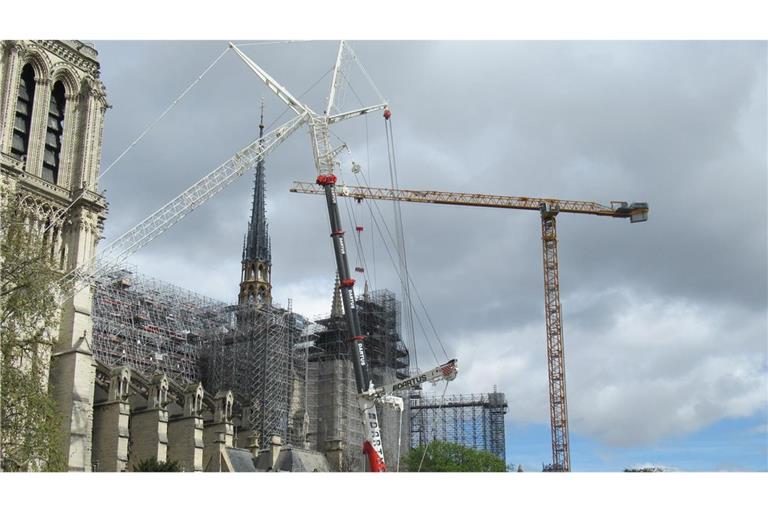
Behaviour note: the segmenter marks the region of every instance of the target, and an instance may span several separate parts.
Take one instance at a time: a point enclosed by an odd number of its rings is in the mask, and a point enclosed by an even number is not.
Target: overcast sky
[[[573,470],[613,470],[649,461],[685,470],[768,469],[768,341],[766,72],[768,57],[765,43],[666,42],[355,42],[352,46],[391,108],[400,187],[588,200],[648,201],[651,209],[648,223],[634,224],[618,219],[562,214],[557,219]],[[495,384],[507,397],[507,460],[537,471],[550,457],[540,218],[535,212],[404,204],[402,208],[410,273],[450,356],[459,358],[460,374],[447,393],[489,392]],[[105,244],[147,216],[258,136],[259,102],[264,97],[266,125],[287,121],[283,106],[231,50],[162,121],[101,180],[110,204]],[[315,179],[308,133],[303,128],[270,155],[267,161],[267,204],[273,255],[273,297],[281,304],[292,298],[294,310],[311,317],[329,311],[335,267],[322,198],[288,193],[291,181]],[[108,96],[102,168],[110,164],[227,46],[226,42],[96,42]],[[250,208],[253,174],[247,174],[130,259],[142,272],[224,301],[237,301],[241,248]],[[308,89],[333,67],[336,42],[243,45],[245,52],[297,96]],[[349,145],[352,154],[341,157],[342,177],[352,182],[351,161],[359,162],[371,185],[389,186],[383,119],[379,113],[334,127],[334,134]],[[349,205],[365,229],[366,272],[373,287],[401,291],[391,263],[365,205]],[[330,80],[330,73],[301,99],[322,112]],[[362,74],[352,77],[354,91],[366,104],[379,101]],[[417,357],[422,369],[437,363],[417,326]],[[391,203],[377,206],[393,229]],[[355,108],[354,93],[346,103]]]

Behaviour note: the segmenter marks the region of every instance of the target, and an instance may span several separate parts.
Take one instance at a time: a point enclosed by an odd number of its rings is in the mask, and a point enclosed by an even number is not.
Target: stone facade
[[[178,461],[184,471],[203,471],[203,465],[204,435],[203,405],[204,391],[203,386],[199,383],[188,385],[184,391],[183,412],[181,416],[170,418],[168,425],[168,433],[169,443],[168,456],[170,460]]]
[[[93,462],[94,470],[120,472],[127,470],[128,458],[128,446],[130,435],[130,405],[128,401],[131,372],[128,368],[117,368],[112,371],[107,400],[96,404],[94,411]]]
[[[169,382],[165,375],[158,374],[153,377],[147,394],[146,405],[142,407],[136,407],[131,411],[130,428],[130,444],[128,462],[129,467],[135,467],[142,460],[153,458],[162,463],[167,461],[168,441],[168,412],[167,407]]]
[[[235,426],[233,415],[233,396],[231,392],[207,393],[201,383],[182,385],[171,380],[161,372],[150,377],[127,367],[110,368],[98,360],[96,364],[96,386],[94,391],[93,454],[93,471],[110,472],[135,471],[141,462],[153,458],[159,463],[175,461],[181,471],[196,472],[205,470],[211,459],[219,461],[219,452],[233,447]],[[214,464],[216,471],[222,470]]]
[[[0,167],[2,194],[17,194],[30,214],[32,226],[46,229],[57,261],[62,271],[68,271],[94,255],[106,215],[107,203],[97,190],[101,152],[104,115],[108,107],[104,87],[99,78],[98,52],[89,45],[76,41],[1,41],[0,46]],[[63,304],[57,343],[52,352],[49,382],[63,420],[62,430],[65,434],[62,449],[66,454],[70,471],[90,471],[91,467],[95,366],[91,348],[91,289],[85,288]]]

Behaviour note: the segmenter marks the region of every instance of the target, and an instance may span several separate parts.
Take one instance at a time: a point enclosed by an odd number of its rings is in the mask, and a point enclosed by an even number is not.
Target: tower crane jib
[[[360,186],[343,186],[342,193],[359,201],[368,199],[512,209],[538,211],[541,217],[545,300],[545,313],[547,340],[547,358],[552,446],[552,463],[546,469],[553,471],[570,471],[570,453],[565,372],[565,361],[559,283],[556,225],[556,216],[560,213],[574,213],[630,219],[632,223],[646,221],[649,209],[647,203],[630,203],[614,200],[608,207],[595,202],[465,193],[366,187]],[[294,182],[290,192],[309,194],[322,194],[323,190],[314,183]]]

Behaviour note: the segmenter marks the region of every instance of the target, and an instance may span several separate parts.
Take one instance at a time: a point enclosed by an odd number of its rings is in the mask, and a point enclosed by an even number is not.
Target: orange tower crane
[[[649,209],[647,203],[632,203],[612,201],[609,207],[595,202],[479,194],[448,192],[407,190],[356,186],[341,186],[339,195],[352,197],[358,201],[368,199],[499,208],[540,211],[542,232],[547,350],[552,448],[552,464],[545,466],[546,471],[571,471],[570,459],[562,320],[559,288],[556,219],[558,213],[577,213],[619,218],[629,218],[632,223],[646,221]],[[324,194],[323,188],[313,183],[294,182],[291,192],[311,194]]]

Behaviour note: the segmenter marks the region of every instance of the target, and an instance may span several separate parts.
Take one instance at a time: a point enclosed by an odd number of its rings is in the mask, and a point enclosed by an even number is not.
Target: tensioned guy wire
[[[215,58],[195,80],[152,122],[146,127],[134,141],[129,144],[107,168],[98,175],[97,180],[100,179],[110,171],[138,142],[142,140],[147,133],[175,107],[189,92],[219,61],[230,49],[228,46],[219,56]],[[70,210],[75,203],[84,196],[86,189],[85,188],[66,208],[62,210],[56,215],[51,223],[44,231],[43,234],[54,225],[66,212]]]
[[[153,121],[148,126],[103,172],[98,177],[99,179],[109,172],[116,163],[120,161],[125,154],[136,144],[161,120],[168,114],[173,107],[187,95],[192,88],[200,82],[200,81],[218,62],[231,48],[227,47],[181,94]]]
[[[316,40],[286,40],[284,41],[266,41],[246,43],[238,43],[237,45],[238,47],[253,46],[267,45],[280,44],[286,44],[305,43],[316,42]]]
[[[101,179],[104,176],[138,143],[180,102],[202,79],[224,56],[231,48],[228,46],[225,50],[220,53],[204,70],[177,98],[173,100],[169,106],[140,133],[138,137],[134,140],[99,174],[97,179]],[[43,235],[52,227],[72,208],[75,203],[83,197],[86,191],[84,189],[75,199],[71,201],[67,207],[59,212],[52,220],[48,227],[43,231]],[[306,91],[301,96],[305,95],[320,82],[330,71],[330,69]],[[285,42],[279,41],[274,42],[252,43],[246,43],[242,46],[251,46],[261,44],[279,44]],[[303,42],[301,41],[286,41],[289,42]],[[288,110],[286,109],[280,117]],[[275,124],[276,120],[271,124]]]
[[[444,355],[448,359],[448,354],[419,292],[410,274],[409,273],[408,278],[411,285],[421,306]],[[394,238],[390,230],[378,205],[377,201],[366,201],[366,204],[371,212],[371,215],[378,230],[378,224],[372,208],[376,208],[375,209],[381,219],[391,244],[396,245]],[[394,260],[388,248],[387,243],[384,238],[383,233],[379,230],[381,238],[384,242],[384,246],[394,266]],[[364,174],[362,174],[363,184],[358,178],[357,185],[371,188]],[[396,267],[395,272],[400,275]],[[419,319],[417,314],[417,320]]]

